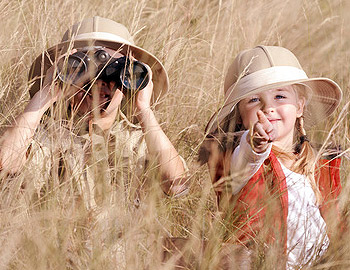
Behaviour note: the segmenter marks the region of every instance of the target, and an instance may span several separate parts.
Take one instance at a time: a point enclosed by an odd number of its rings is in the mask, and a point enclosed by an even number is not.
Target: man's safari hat
[[[306,111],[304,111],[304,120],[306,127],[310,127],[319,121],[323,120],[333,112],[339,104],[342,96],[342,92],[339,86],[333,80],[326,78],[308,78],[294,54],[286,48],[274,46],[258,46],[254,48],[240,52],[229,68],[225,78],[224,87],[225,97],[223,106],[212,116],[207,125],[206,132],[211,133],[222,127],[225,117],[229,115],[234,109],[238,102],[245,98],[263,91],[279,88],[294,84],[303,85],[306,92],[307,102]]]
[[[153,73],[152,80],[154,84],[153,103],[163,94],[168,90],[169,85],[167,72],[159,60],[149,52],[135,45],[132,37],[125,26],[112,20],[96,16],[91,18],[87,18],[80,22],[75,24],[69,29],[65,33],[60,43],[50,48],[37,57],[31,67],[29,75],[29,81],[33,84],[30,90],[31,98],[40,88],[44,81],[44,77],[48,68],[52,66],[56,59],[61,55],[74,48],[81,48],[93,46],[100,46],[109,48],[117,51],[125,55],[131,52],[133,56],[138,60],[149,65]]]

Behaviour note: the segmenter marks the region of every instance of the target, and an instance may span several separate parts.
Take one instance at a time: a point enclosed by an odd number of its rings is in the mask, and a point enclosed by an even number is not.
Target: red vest
[[[220,202],[223,207],[225,212],[229,211],[231,214],[227,220],[232,225],[233,235],[234,239],[228,239],[231,241],[238,241],[244,243],[248,243],[251,241],[266,244],[271,244],[280,243],[286,251],[287,243],[287,232],[288,196],[286,178],[280,164],[275,155],[271,152],[270,156],[236,196],[230,198],[226,203]],[[315,173],[315,178],[320,190],[323,199],[320,211],[328,226],[329,220],[334,221],[334,210],[338,212],[337,198],[341,192],[341,188],[339,172],[340,158],[331,160],[319,160]],[[217,196],[222,197],[222,191]]]

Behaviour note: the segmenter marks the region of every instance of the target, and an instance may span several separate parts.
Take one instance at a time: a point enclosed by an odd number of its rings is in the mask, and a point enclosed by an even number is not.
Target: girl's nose
[[[273,102],[266,101],[265,100],[262,104],[261,110],[266,114],[267,114],[271,113],[275,111],[275,105],[274,107]]]

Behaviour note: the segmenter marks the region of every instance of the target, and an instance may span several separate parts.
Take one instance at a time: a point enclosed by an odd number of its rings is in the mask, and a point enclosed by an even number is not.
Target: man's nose
[[[111,94],[111,93],[114,88],[116,83],[112,81],[111,82],[107,82],[103,80],[100,79],[96,81],[96,85],[97,85],[99,90],[102,91],[107,94]]]

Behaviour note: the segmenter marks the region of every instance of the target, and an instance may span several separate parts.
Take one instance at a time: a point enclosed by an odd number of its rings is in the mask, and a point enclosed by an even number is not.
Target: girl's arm
[[[162,180],[162,187],[165,192],[170,195],[178,195],[184,193],[188,188],[187,183],[187,179],[184,177],[185,173],[184,163],[176,150],[160,126],[150,106],[150,102],[153,89],[153,82],[150,80],[149,84],[142,90],[138,93],[136,102],[137,116],[141,125],[144,135],[149,154],[157,159]]]
[[[269,155],[271,151],[272,145],[270,142],[264,152],[260,153],[255,152],[248,141],[250,140],[249,130],[247,130],[242,136],[240,143],[234,151],[231,157],[230,164],[230,177],[232,180],[232,193],[235,194],[239,192],[249,180],[258,170]]]
[[[265,159],[269,156],[272,147],[272,143],[275,139],[277,135],[273,125],[268,120],[262,111],[257,111],[257,117],[258,121],[250,128],[253,130],[249,130],[244,133],[242,137],[239,145],[235,150],[231,158],[230,175],[233,180],[232,183],[232,190],[233,194],[238,193],[254,174],[258,171]]]

